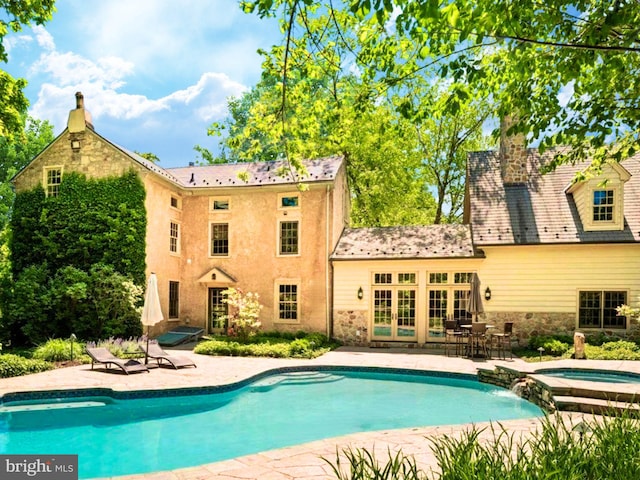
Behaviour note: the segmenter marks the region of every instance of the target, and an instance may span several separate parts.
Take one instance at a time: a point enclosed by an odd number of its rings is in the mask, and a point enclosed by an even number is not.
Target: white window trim
[[[174,210],[181,211],[182,209],[182,200],[179,196],[171,194],[170,197],[170,208]],[[174,207],[171,203],[172,198],[173,199],[176,199],[177,203],[177,206]]]
[[[230,222],[226,221],[210,221],[208,224],[208,257],[213,259],[214,258],[229,258],[231,250],[231,231],[232,231]],[[228,229],[228,239],[227,237],[228,245],[228,253],[224,255],[214,255],[212,251],[212,224],[226,224]]]
[[[624,229],[622,196],[624,192],[620,184],[609,184],[605,186],[598,184],[591,187],[588,193],[588,221],[585,227],[585,231],[597,231],[620,230]],[[594,207],[594,195],[596,191],[613,191],[613,206],[612,220],[605,220],[597,221],[593,219]]]
[[[174,256],[179,256],[181,253],[181,239],[182,231],[181,223],[172,219],[169,222],[169,234],[170,232],[169,241],[169,253]],[[178,228],[177,231],[176,251],[175,252],[171,250],[171,238],[173,238],[171,235],[171,224],[176,224]]]
[[[222,213],[226,213],[231,211],[232,207],[231,197],[225,196],[219,196],[215,197],[210,197],[210,201],[209,210],[212,213],[220,214]],[[215,209],[214,206],[216,201],[226,201],[228,205],[228,209]]]
[[[276,279],[274,286],[274,324],[287,324],[294,325],[301,324],[301,279],[297,278],[291,279],[285,278]],[[297,293],[296,306],[297,317],[295,320],[287,319],[280,319],[280,285],[296,285],[296,295]]]
[[[295,210],[300,210],[301,206],[301,202],[302,198],[301,197],[300,192],[292,192],[288,193],[282,193],[278,194],[277,201],[277,210],[284,210],[288,211]],[[283,206],[282,203],[283,198],[287,198],[288,197],[297,197],[298,201],[298,205],[293,207],[289,206]]]
[[[64,176],[64,165],[51,165],[43,167],[43,180],[42,184],[44,188],[46,197],[50,197],[48,190],[49,185],[48,182],[48,172],[54,170],[60,170],[60,175],[61,183]]]
[[[276,240],[277,257],[286,258],[292,258],[301,256],[302,244],[302,233],[301,222],[299,218],[281,218],[276,223]],[[298,224],[297,231],[297,253],[293,254],[281,253],[281,246],[282,242],[281,233],[281,225],[286,222],[295,222]]]

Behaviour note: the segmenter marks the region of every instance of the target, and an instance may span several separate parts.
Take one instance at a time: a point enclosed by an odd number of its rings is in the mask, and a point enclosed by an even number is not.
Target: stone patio
[[[31,375],[0,380],[0,393],[99,387],[110,388],[114,390],[138,390],[220,385],[241,381],[270,369],[301,365],[314,366],[321,365],[370,366],[466,373],[475,374],[478,368],[491,368],[496,365],[507,365],[511,368],[529,371],[536,366],[515,358],[511,360],[475,360],[441,355],[438,349],[377,349],[344,347],[316,359],[308,360],[232,357],[216,357],[197,355],[186,349],[178,353],[193,358],[198,367],[176,370],[165,368],[154,369],[150,372],[128,375],[106,372],[99,365],[92,371],[90,365],[71,367]],[[330,466],[322,457],[335,461],[336,453],[347,447],[372,449],[383,462],[389,451],[395,452],[401,449],[406,454],[413,455],[419,467],[427,471],[437,466],[430,449],[429,439],[436,435],[455,434],[468,429],[469,425],[452,426],[427,427],[359,433],[317,441],[190,468],[113,478],[132,480],[192,480],[201,479],[224,480],[326,480],[335,479]],[[540,367],[571,367],[622,370],[640,373],[640,362],[564,360],[555,362],[543,362]],[[540,425],[539,419],[500,422],[509,431],[526,433]],[[484,435],[491,436],[488,428]]]

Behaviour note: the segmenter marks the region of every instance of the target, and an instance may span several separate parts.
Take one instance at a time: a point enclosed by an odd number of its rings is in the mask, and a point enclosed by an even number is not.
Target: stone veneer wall
[[[73,171],[85,175],[90,178],[101,178],[121,175],[127,171],[135,165],[128,157],[90,131],[75,133],[71,133],[65,132],[40,155],[27,169],[23,170],[16,179],[16,190],[21,191],[32,188],[43,182],[43,167],[50,166],[60,166],[64,168],[63,175]],[[81,147],[75,150],[70,147],[73,140],[80,142]]]
[[[519,372],[498,366],[495,370],[481,369],[478,370],[478,378],[480,382],[491,384],[508,389],[513,389],[520,397],[529,401],[537,405],[547,412],[552,414],[556,410],[552,392],[543,385],[527,377],[526,373]]]
[[[333,337],[346,345],[355,346],[364,346],[368,345],[368,329],[367,310],[339,310],[334,312],[333,319]]]
[[[519,345],[526,345],[531,337],[542,335],[567,335],[572,337],[575,332],[581,330],[577,328],[575,313],[504,312],[489,312],[481,315],[480,321],[484,321],[496,327],[496,331],[502,331],[504,327],[504,322],[513,322],[513,335],[517,340]],[[622,338],[640,338],[640,323],[628,320],[630,328],[626,331],[606,330],[602,330],[602,333],[609,336],[618,336]]]
[[[513,135],[507,135],[507,131],[514,122],[511,117],[506,117],[501,122],[500,157],[501,174],[505,184],[527,183],[529,176],[527,170],[527,156],[526,139],[524,134],[520,133]]]

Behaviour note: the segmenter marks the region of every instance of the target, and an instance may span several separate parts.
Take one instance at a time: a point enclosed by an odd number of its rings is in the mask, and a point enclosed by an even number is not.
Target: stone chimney
[[[89,112],[84,109],[84,99],[81,92],[75,93],[76,99],[76,108],[70,111],[68,122],[68,129],[70,133],[77,133],[84,132],[88,126],[92,130],[94,129],[91,116]]]
[[[519,133],[507,135],[509,128],[517,122],[517,117],[507,116],[501,119],[500,128],[500,161],[501,173],[504,184],[519,184],[526,183],[528,179],[526,137],[524,133]]]

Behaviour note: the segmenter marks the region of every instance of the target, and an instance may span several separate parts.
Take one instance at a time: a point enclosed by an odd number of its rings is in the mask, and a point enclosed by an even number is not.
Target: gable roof
[[[499,155],[493,151],[470,153],[468,160],[468,170],[467,174],[470,215],[474,244],[478,246],[490,245],[640,242],[640,154],[619,163],[631,175],[624,188],[624,230],[612,231],[584,231],[572,194],[566,191],[577,172],[588,168],[588,162],[574,165],[561,165],[554,171],[545,175],[539,174],[539,168],[552,158],[555,152],[547,151],[542,157],[536,149],[528,149],[528,183],[505,185],[501,177]]]
[[[302,161],[303,166],[307,169],[306,174],[294,177],[284,160],[264,162],[232,163],[201,166],[194,166],[166,169],[170,174],[176,178],[184,188],[200,188],[246,186],[257,186],[321,182],[335,180],[344,158],[340,156],[333,156],[318,159]]]
[[[430,225],[426,226],[370,227],[362,228],[348,228],[344,230],[331,256],[331,260],[395,259],[448,258],[468,258],[476,256],[472,242],[470,229],[468,225]]]

